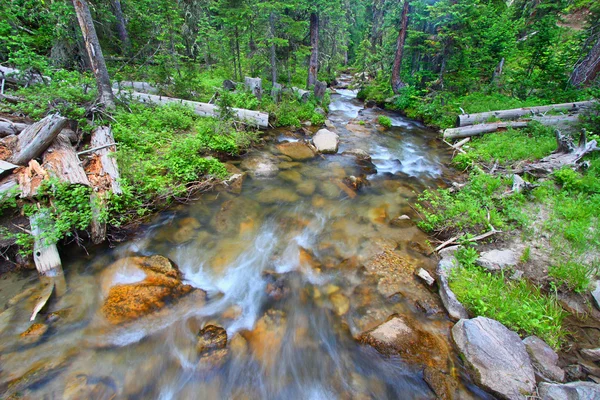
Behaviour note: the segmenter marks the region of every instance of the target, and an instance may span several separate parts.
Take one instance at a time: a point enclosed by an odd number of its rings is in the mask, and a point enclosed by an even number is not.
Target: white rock
[[[435,282],[434,278],[429,274],[429,272],[422,268],[420,268],[417,273],[417,276],[423,280],[429,286],[433,286],[433,285]]]
[[[480,258],[475,262],[479,265],[487,269],[492,271],[501,270],[505,268],[514,266],[518,264],[519,259],[514,251],[510,250],[493,250],[481,253]]]
[[[320,153],[337,153],[339,144],[339,137],[337,134],[326,129],[320,129],[315,135],[312,140],[314,145]]]

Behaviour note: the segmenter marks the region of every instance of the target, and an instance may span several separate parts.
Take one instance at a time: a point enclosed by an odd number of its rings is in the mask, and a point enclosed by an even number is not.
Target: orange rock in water
[[[103,275],[102,284],[106,297],[101,309],[103,315],[109,323],[116,325],[131,321],[161,309],[168,303],[174,301],[192,291],[193,287],[182,283],[181,274],[175,265],[165,257],[158,256],[150,257],[131,257],[120,260],[108,267]],[[143,273],[141,280],[132,279],[131,283],[127,283],[127,277],[119,276],[120,273]]]
[[[386,222],[387,216],[387,205],[384,205],[379,207],[370,209],[368,213],[369,220],[373,223],[375,223],[382,224]]]

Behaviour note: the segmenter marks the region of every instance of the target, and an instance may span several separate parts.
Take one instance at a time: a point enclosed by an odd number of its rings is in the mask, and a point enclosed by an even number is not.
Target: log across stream
[[[383,398],[434,399],[435,376],[448,386],[435,391],[447,390],[465,398],[486,398],[469,381],[449,340],[451,324],[438,298],[413,274],[420,268],[434,270],[437,261],[427,256],[426,236],[415,226],[416,215],[410,205],[422,190],[442,185],[451,172],[444,167],[450,156],[444,144],[420,124],[389,113],[394,126],[385,132],[373,122],[380,112],[364,110],[352,91],[342,90],[332,98],[330,118],[341,139],[338,154],[309,157],[301,161],[288,149],[302,146],[303,135],[284,129],[267,131],[271,143],[230,166],[247,174],[239,196],[225,191],[205,194],[196,202],[161,214],[132,240],[113,249],[102,246],[89,250],[89,255],[75,248],[66,249],[63,262],[68,290],[51,299],[32,326],[28,319],[39,292],[37,278],[13,274],[0,281],[0,297],[4,311],[0,316],[1,387],[9,394],[18,392],[31,397],[76,398],[77,393],[101,394],[107,398],[272,398]],[[402,315],[410,327],[413,346],[389,357],[360,342],[361,335],[396,314]],[[354,176],[355,189],[342,190],[339,185]],[[356,148],[370,154],[371,162],[358,156]],[[180,270],[180,274],[165,259],[151,255],[168,256]],[[146,297],[160,300],[144,303]]]

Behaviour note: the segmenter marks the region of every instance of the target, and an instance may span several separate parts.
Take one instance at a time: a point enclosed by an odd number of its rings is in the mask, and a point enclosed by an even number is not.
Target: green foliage
[[[455,267],[450,276],[450,287],[456,295],[458,300],[474,314],[491,318],[499,321],[510,329],[515,330],[525,335],[536,335],[556,349],[560,347],[566,334],[562,327],[562,323],[566,314],[553,297],[543,294],[539,288],[531,285],[524,280],[506,282],[502,275],[495,275],[482,268],[470,264]]]
[[[382,115],[381,114],[378,118],[378,124],[385,128],[391,128],[392,126],[392,122],[390,118],[386,116]]]
[[[526,214],[521,208],[525,198],[521,195],[502,196],[504,192],[508,190],[511,184],[510,179],[495,177],[479,172],[473,172],[467,185],[459,191],[452,193],[448,188],[435,191],[426,190],[419,198],[417,206],[423,218],[417,225],[428,232],[461,232],[482,233],[489,230],[490,223],[495,229],[504,229],[509,227],[524,226],[528,220]]]
[[[567,261],[550,267],[548,273],[557,287],[564,286],[566,289],[574,291],[578,293],[585,293],[589,288],[591,280],[598,272],[598,265],[591,267],[588,265],[571,261]]]

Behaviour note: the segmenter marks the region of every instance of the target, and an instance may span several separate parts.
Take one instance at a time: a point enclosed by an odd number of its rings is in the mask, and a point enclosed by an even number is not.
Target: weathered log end
[[[36,268],[41,276],[56,276],[62,274],[62,266],[56,243],[48,243],[47,239],[43,236],[44,225],[48,219],[46,214],[43,211],[30,217],[31,232],[34,239],[33,255]]]
[[[262,80],[261,78],[257,78],[245,77],[245,88],[246,90],[251,92],[252,93],[260,100],[262,97],[263,92],[262,87]]]
[[[48,116],[23,130],[18,137],[16,148],[8,161],[14,164],[25,165],[31,160],[40,156],[52,143],[67,123],[67,119],[57,114]]]

